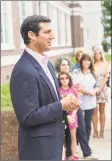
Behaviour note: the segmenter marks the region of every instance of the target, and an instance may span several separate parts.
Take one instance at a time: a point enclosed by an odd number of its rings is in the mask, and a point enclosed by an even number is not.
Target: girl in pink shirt
[[[62,72],[60,74],[59,72],[58,78],[60,89],[60,93],[61,97],[65,97],[64,96],[71,93],[71,94],[75,94],[73,95],[78,99],[79,99],[79,95],[77,91],[73,86],[73,84],[71,76],[68,74],[70,73]],[[76,130],[78,126],[77,121],[77,110],[75,110],[71,112],[68,111],[67,114],[68,125],[70,130],[71,140],[71,148],[72,156],[72,160],[78,160],[78,157],[76,155]]]

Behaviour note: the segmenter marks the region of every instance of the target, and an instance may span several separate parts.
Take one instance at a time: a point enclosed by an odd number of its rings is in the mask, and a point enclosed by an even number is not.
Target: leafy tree
[[[102,4],[102,13],[103,17],[102,20],[104,28],[104,36],[105,38],[109,36],[112,36],[111,33],[111,29],[112,29],[111,25],[111,21],[112,9],[111,10],[112,6],[112,1],[110,0],[106,0],[101,2]]]

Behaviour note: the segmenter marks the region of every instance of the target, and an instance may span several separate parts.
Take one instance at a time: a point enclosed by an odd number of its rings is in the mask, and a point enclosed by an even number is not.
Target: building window
[[[65,16],[64,12],[63,12],[59,10],[58,11],[58,19],[59,31],[58,29],[59,33],[59,46],[66,46],[66,33],[65,28],[66,30],[65,23]]]
[[[40,1],[40,15],[47,16],[48,16],[48,11],[47,7],[48,3],[45,1]]]
[[[32,1],[19,1],[20,11],[20,26],[24,20],[27,16],[29,16],[33,14],[33,6]],[[24,44],[22,37],[21,36],[20,44],[21,48],[24,48],[25,47]]]
[[[86,28],[86,37],[89,38],[89,28]]]
[[[51,24],[54,32],[54,37],[55,37],[52,42],[52,47],[54,47],[58,46],[58,21],[57,8],[54,6],[50,4],[48,4],[48,16],[51,20]],[[54,19],[54,17],[55,17],[55,18]]]
[[[4,50],[8,50],[12,49],[10,50],[14,49],[13,40],[13,33],[12,18],[11,5],[11,1],[1,1],[1,49]]]
[[[41,2],[40,1],[36,1],[37,9],[37,15],[40,15],[40,4]]]
[[[72,45],[71,36],[71,21],[70,17],[71,19],[70,15],[66,15],[66,17],[65,21],[66,25],[65,24],[66,28],[66,45],[68,46]]]

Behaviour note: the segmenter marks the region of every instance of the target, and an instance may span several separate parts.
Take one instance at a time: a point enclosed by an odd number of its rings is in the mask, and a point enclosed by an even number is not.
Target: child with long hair
[[[67,115],[67,122],[68,120],[67,126],[68,126],[70,130],[71,140],[71,148],[72,156],[72,160],[78,160],[78,158],[80,157],[76,156],[76,130],[78,126],[77,121],[77,110],[76,110],[69,112],[68,110]],[[79,99],[79,95],[76,89],[72,87],[73,85],[72,79],[70,75],[69,74],[69,73],[64,72],[60,72],[58,76],[58,78],[60,89],[60,93],[61,97],[65,97],[64,96],[71,93],[72,94],[78,99]]]

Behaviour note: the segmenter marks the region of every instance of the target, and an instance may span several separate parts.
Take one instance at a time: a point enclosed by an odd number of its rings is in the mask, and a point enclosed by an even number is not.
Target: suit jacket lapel
[[[53,68],[51,63],[49,61],[48,63],[48,67],[54,80],[56,88],[58,95],[59,99],[60,99],[59,86],[59,84],[56,76]]]
[[[58,100],[56,93],[52,84],[45,72],[43,71],[44,70],[39,68],[39,73],[44,80],[47,84],[54,99],[54,100]],[[43,90],[43,92],[44,92],[44,91]]]
[[[23,56],[24,56],[28,59],[29,59],[30,62],[36,67],[39,72],[39,73],[42,78],[46,83],[48,87],[49,88],[52,95],[54,99],[54,100],[58,100],[57,95],[56,97],[56,93],[53,86],[48,77],[40,65],[34,57],[30,55],[27,51],[24,51]]]

